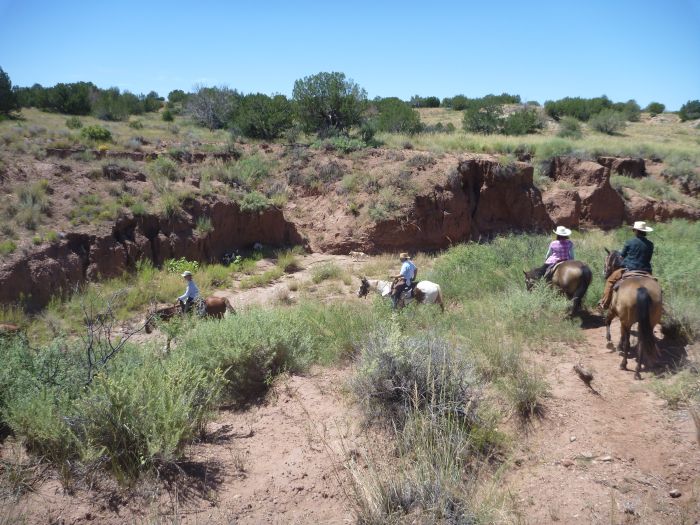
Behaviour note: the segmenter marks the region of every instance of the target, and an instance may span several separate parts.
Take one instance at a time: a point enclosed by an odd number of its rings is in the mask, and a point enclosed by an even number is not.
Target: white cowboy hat
[[[180,275],[183,277],[192,276],[192,273],[189,271],[185,271]]]
[[[557,226],[556,230],[553,230],[553,234],[554,233],[559,236],[563,236],[567,237],[571,235],[572,231],[569,229],[563,226]]]
[[[399,256],[399,259],[409,259],[409,254],[405,252],[401,252]]]
[[[646,225],[646,222],[642,221],[636,221],[633,226],[633,230],[636,230],[644,232],[652,232],[653,230],[654,229]]]

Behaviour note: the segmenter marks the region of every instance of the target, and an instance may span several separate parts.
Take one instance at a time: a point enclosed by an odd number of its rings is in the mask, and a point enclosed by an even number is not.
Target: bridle
[[[606,256],[604,272],[604,278],[608,278],[613,271],[621,267],[623,259],[621,255],[617,250],[613,250]]]

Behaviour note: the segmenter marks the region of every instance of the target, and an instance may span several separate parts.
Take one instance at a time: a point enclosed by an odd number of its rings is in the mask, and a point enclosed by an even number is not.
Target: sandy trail
[[[515,466],[505,478],[507,490],[511,492],[523,523],[695,523],[700,516],[700,452],[694,425],[686,410],[672,411],[649,389],[652,373],[643,373],[643,381],[635,381],[631,369],[637,363],[630,359],[627,371],[619,370],[620,356],[606,349],[603,322],[590,317],[591,326],[585,328],[585,344],[558,352],[537,354],[534,360],[545,368],[552,396],[546,401],[546,417],[528,426],[519,436]],[[594,372],[593,386],[597,394],[587,387],[573,371],[573,365],[579,362]],[[613,341],[618,342],[619,323],[613,322]],[[673,498],[668,493],[673,489],[681,491],[681,497]],[[678,352],[678,347],[666,350]]]

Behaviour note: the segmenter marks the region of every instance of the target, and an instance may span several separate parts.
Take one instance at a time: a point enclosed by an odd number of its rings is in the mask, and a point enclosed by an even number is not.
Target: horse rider
[[[574,260],[574,248],[573,243],[569,238],[571,234],[571,230],[563,226],[558,226],[553,232],[557,238],[550,243],[545,259],[545,264],[540,268],[541,274],[549,281],[552,277],[551,271],[557,263],[568,260]]]
[[[623,258],[621,267],[613,271],[607,278],[602,298],[597,307],[603,309],[608,309],[612,300],[612,294],[615,283],[621,279],[625,271],[632,270],[652,273],[651,259],[653,254],[654,246],[652,242],[646,238],[647,233],[652,232],[652,228],[646,225],[645,221],[636,221],[632,228],[636,236],[626,242],[621,253]]]
[[[178,302],[181,308],[183,313],[187,313],[190,309],[194,302],[199,297],[199,292],[198,288],[194,282],[192,273],[189,271],[185,271],[180,275],[187,281],[187,286],[184,294],[178,298]]]
[[[399,274],[395,276],[393,276],[394,284],[392,292],[392,300],[393,308],[396,309],[402,293],[407,289],[410,289],[417,273],[417,268],[411,260],[407,252],[402,252],[399,257],[402,264]]]

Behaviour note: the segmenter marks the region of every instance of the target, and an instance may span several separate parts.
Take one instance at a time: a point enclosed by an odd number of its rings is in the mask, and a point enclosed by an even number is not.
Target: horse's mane
[[[547,265],[542,265],[544,266],[538,266],[534,268],[529,272],[531,276],[535,279],[539,279],[543,278],[545,274],[547,269]]]

